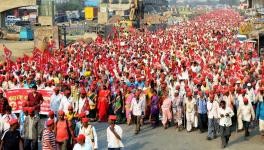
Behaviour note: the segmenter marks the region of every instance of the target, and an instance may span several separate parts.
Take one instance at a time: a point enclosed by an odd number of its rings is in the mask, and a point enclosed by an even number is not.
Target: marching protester
[[[167,129],[169,126],[172,120],[172,113],[171,111],[172,101],[168,95],[168,91],[166,91],[163,93],[164,99],[162,102],[161,108],[162,110],[162,123],[165,129]]]
[[[208,118],[208,135],[207,139],[210,140],[215,139],[217,137],[219,129],[218,118],[219,107],[219,103],[215,100],[213,95],[210,95],[209,97],[209,101],[207,101],[207,110],[208,114],[207,112]]]
[[[262,137],[264,137],[264,87],[263,87],[259,89],[260,91],[260,95],[258,95],[259,99],[256,111],[256,119],[258,119],[259,123],[259,129],[261,133]]]
[[[3,95],[4,93],[4,91],[0,89],[0,114],[2,117],[5,113],[7,106],[9,106],[7,98]]]
[[[60,110],[59,109],[58,116],[58,120],[55,124],[55,132],[56,138],[57,148],[61,150],[68,150],[72,149],[72,138],[74,138],[75,137],[73,131],[71,127],[71,122],[65,119],[65,115],[64,111]]]
[[[28,96],[28,107],[30,107],[34,108],[34,110],[36,113],[36,115],[39,115],[40,107],[40,106],[43,102],[43,98],[42,94],[37,91],[37,87],[38,86],[34,85],[32,87],[33,92],[29,93]]]
[[[13,112],[12,114],[12,110],[11,106],[7,106],[6,109],[5,113],[1,118],[1,126],[0,124],[1,134],[2,134],[7,130],[10,128],[9,120],[10,122],[10,120],[17,119],[17,117]]]
[[[247,98],[245,98],[244,97],[243,104],[239,106],[237,113],[238,116],[241,115],[242,119],[245,132],[245,140],[249,135],[249,128],[251,121],[254,121],[255,119],[255,112],[254,112],[252,104],[251,104]]]
[[[120,149],[124,147],[124,146],[122,142],[122,137],[123,131],[121,127],[115,124],[115,122],[117,118],[116,116],[112,115],[110,115],[109,118],[109,127],[107,129],[107,138],[108,146],[108,150],[122,150]]]
[[[192,97],[192,93],[188,91],[187,96],[185,99],[185,104],[184,108],[186,116],[186,129],[189,133],[190,132],[194,129],[192,128],[197,128],[197,106],[195,101]]]
[[[151,108],[150,112],[151,118],[151,123],[153,128],[157,127],[159,124],[159,97],[157,95],[157,91],[155,90],[153,90],[153,95],[151,97]]]
[[[201,133],[205,132],[207,129],[207,101],[208,101],[206,97],[207,94],[202,94],[200,91],[198,100],[196,100],[196,103],[198,111],[198,122],[200,130]]]
[[[77,138],[77,143],[74,145],[73,150],[93,150],[92,145],[86,142],[87,140],[86,141],[86,136],[82,134],[80,134]]]
[[[141,90],[137,90],[139,91],[136,91],[135,96],[132,100],[130,108],[130,111],[133,116],[133,118],[136,124],[135,134],[138,134],[140,132],[141,120],[144,115],[145,107],[145,103],[144,99],[140,98],[141,92]]]
[[[231,128],[230,128],[232,124],[232,122],[231,118],[234,114],[230,107],[228,107],[227,108],[226,103],[225,101],[221,101],[220,104],[219,113],[218,111],[218,116],[220,119],[219,123],[220,127],[220,132],[221,140],[222,144],[221,147],[224,148],[226,147],[229,141],[229,139],[231,135]]]
[[[19,130],[17,130],[19,126],[18,121],[17,119],[13,119],[9,121],[10,127],[7,131],[4,132],[1,138],[0,149],[7,150],[24,150],[23,145],[23,141],[20,135],[20,134]]]
[[[177,90],[176,89],[174,97],[172,101],[172,105],[173,115],[174,123],[176,124],[175,127],[179,131],[183,130],[183,98],[184,100],[183,96],[181,96],[179,95],[179,91]]]
[[[14,60],[5,59],[0,64],[0,129],[2,133],[9,132],[14,132],[15,126],[10,128],[9,121],[16,118],[15,113],[21,112],[19,119],[21,135],[25,140],[27,149],[31,149],[33,138],[32,132],[36,129],[33,125],[39,116],[43,118],[45,113],[49,115],[46,121],[47,127],[44,148],[49,149],[55,148],[62,150],[75,148],[76,149],[98,149],[98,143],[95,129],[97,124],[90,124],[95,121],[105,122],[110,118],[110,125],[107,130],[108,138],[108,148],[122,148],[122,131],[116,124],[121,124],[125,122],[130,125],[133,119],[136,125],[135,134],[139,133],[142,126],[151,122],[152,127],[158,127],[161,122],[166,129],[174,122],[176,127],[180,131],[186,128],[187,132],[194,131],[199,126],[200,131],[205,132],[208,128],[207,139],[211,140],[221,134],[222,146],[226,147],[231,134],[231,124],[239,130],[245,129],[245,136],[249,136],[248,127],[254,118],[258,121],[260,133],[264,136],[264,106],[263,102],[264,90],[264,61],[258,58],[258,53],[254,46],[239,41],[236,35],[242,18],[239,13],[229,9],[220,9],[201,14],[193,18],[154,32],[147,29],[143,31],[131,28],[126,35],[121,31],[106,39],[99,36],[89,43],[79,40],[55,50],[51,53],[47,50],[34,49],[31,56],[26,56]],[[56,142],[56,148],[53,143],[53,126],[50,120],[54,120],[54,130]],[[8,147],[6,141],[10,139],[6,139],[1,143]],[[5,54],[12,51],[5,48]],[[20,142],[20,138],[10,142]],[[113,117],[109,118],[109,115],[114,115],[118,118]],[[7,135],[14,139],[12,134]]]
[[[40,119],[37,115],[36,116],[34,111],[35,111],[33,107],[29,107],[28,110],[28,115],[25,119],[24,126],[24,149],[33,150],[38,150],[38,134]]]
[[[42,137],[42,150],[57,150],[56,143],[56,139],[54,131],[54,125],[55,121],[52,119],[51,119],[47,121],[46,124],[47,127],[43,130]]]
[[[66,113],[68,112],[68,108],[71,104],[73,107],[73,103],[74,103],[72,98],[71,95],[71,91],[67,89],[66,91],[65,89],[64,95],[61,100],[59,107],[59,110],[61,110]]]
[[[55,89],[54,87],[54,92],[51,97],[50,102],[50,108],[56,115],[57,116],[58,116],[58,112],[61,101],[61,100],[63,96],[60,92],[60,90],[57,86]]]
[[[86,142],[87,140],[89,144],[90,143],[93,149],[93,150],[97,150],[98,149],[97,136],[96,130],[94,126],[90,124],[89,123],[89,119],[87,118],[82,118],[82,127],[80,128],[79,135],[82,134],[86,137]]]

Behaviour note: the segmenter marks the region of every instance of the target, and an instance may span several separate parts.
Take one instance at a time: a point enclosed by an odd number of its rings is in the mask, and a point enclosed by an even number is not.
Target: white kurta
[[[62,98],[60,103],[59,110],[63,110],[65,113],[68,113],[68,106],[71,105],[73,106],[73,101],[71,97],[67,98],[66,96],[62,96],[64,97]]]
[[[108,148],[120,148],[124,147],[124,146],[121,140],[117,139],[113,132],[109,129],[111,128],[109,126],[107,129],[107,136]],[[114,128],[115,131],[120,137],[122,140],[122,132],[123,132],[121,127],[117,125],[115,125]]]

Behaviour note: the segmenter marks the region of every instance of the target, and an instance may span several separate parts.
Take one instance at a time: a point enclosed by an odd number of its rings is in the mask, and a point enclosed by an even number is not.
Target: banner
[[[13,113],[19,113],[22,109],[22,103],[25,101],[27,101],[28,95],[31,91],[32,93],[32,89],[13,89],[11,90],[7,90],[5,93],[6,97],[8,100],[10,106],[12,107]],[[50,100],[51,96],[53,93],[53,91],[45,90],[38,90],[38,92],[42,94],[44,100],[41,106],[40,110],[40,114],[47,115],[50,110]]]

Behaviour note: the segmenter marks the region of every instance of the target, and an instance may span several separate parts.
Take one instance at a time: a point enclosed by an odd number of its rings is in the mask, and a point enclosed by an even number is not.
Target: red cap
[[[64,93],[66,94],[70,94],[72,92],[70,90],[66,90]]]
[[[82,94],[86,94],[86,93],[85,89],[83,89],[79,92]]]
[[[60,90],[59,87],[55,87],[54,90],[55,91],[59,91]]]
[[[205,94],[208,95],[209,95],[209,91],[206,91]]]
[[[109,120],[116,121],[117,119],[116,115],[110,115],[109,118]]]
[[[79,114],[79,118],[82,118],[86,116],[87,115],[83,112]]]
[[[65,115],[64,111],[63,110],[59,110],[58,113],[60,115]]]
[[[244,98],[243,101],[244,103],[248,103],[248,99],[246,98]]]
[[[13,124],[18,124],[18,119],[13,119],[9,121],[10,126],[15,125]]]
[[[191,97],[192,95],[191,91],[190,93],[189,91],[187,94],[187,97]]]
[[[89,121],[89,119],[87,118],[82,118],[82,122],[84,123],[88,123]]]
[[[246,90],[244,89],[242,89],[241,92],[242,94],[246,94]]]
[[[85,141],[85,135],[84,134],[80,134],[77,138],[77,141]]]
[[[53,123],[54,125],[54,119],[51,119],[47,121],[46,124],[48,126],[52,125]]]
[[[53,111],[49,111],[48,116],[51,117],[49,116],[54,116],[54,112]]]

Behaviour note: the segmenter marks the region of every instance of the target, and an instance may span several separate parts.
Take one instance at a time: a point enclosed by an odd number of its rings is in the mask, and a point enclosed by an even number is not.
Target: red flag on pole
[[[12,51],[7,48],[4,46],[4,55],[6,60],[10,60],[12,55]]]

